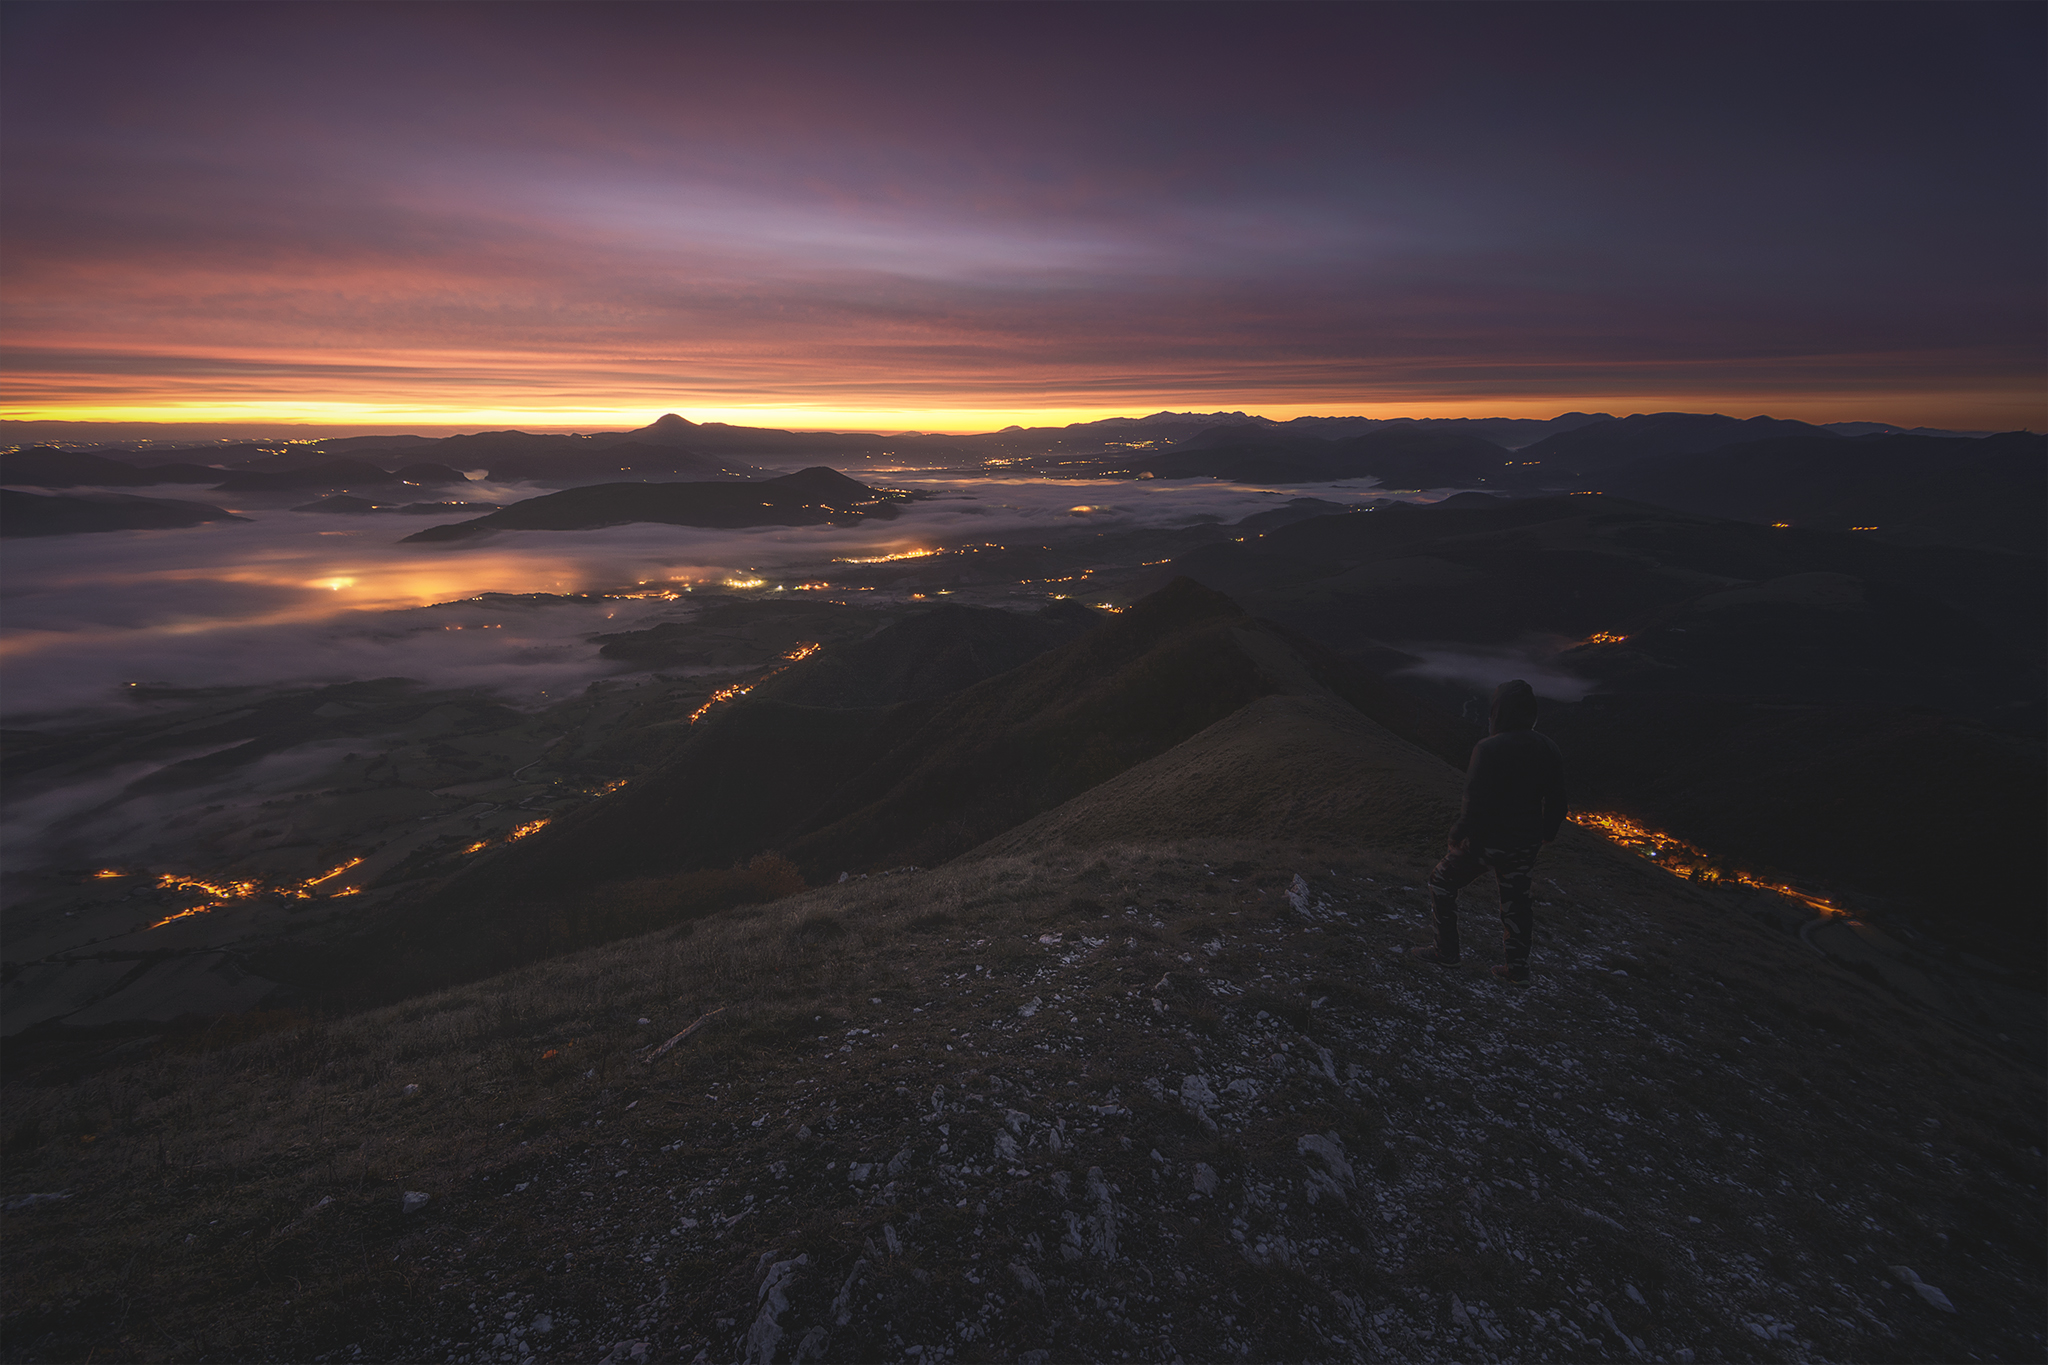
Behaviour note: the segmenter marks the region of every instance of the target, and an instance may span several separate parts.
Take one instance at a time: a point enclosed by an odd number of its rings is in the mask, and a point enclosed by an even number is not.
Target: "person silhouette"
[[[1460,963],[1457,894],[1489,867],[1495,873],[1500,897],[1505,959],[1491,973],[1505,984],[1524,986],[1530,982],[1529,960],[1533,933],[1532,870],[1542,846],[1554,840],[1567,812],[1562,751],[1549,737],[1536,732],[1537,702],[1531,685],[1519,678],[1497,686],[1491,701],[1489,735],[1472,749],[1460,816],[1450,832],[1447,851],[1428,878],[1434,943],[1407,949],[1409,957],[1449,968]]]

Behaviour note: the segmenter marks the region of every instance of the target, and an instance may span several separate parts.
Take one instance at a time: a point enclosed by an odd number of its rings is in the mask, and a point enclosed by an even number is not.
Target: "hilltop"
[[[694,527],[740,527],[760,525],[806,525],[890,518],[911,494],[875,489],[822,466],[779,477],[747,482],[602,483],[573,488],[507,505],[474,520],[433,527],[405,538],[406,542],[436,542],[466,539],[496,531],[588,529],[643,521]]]
[[[1722,896],[1679,881],[1573,828],[1541,864],[1536,985],[1511,993],[1483,973],[1414,967],[1388,951],[1421,935],[1421,883],[1459,789],[1457,771],[1264,646],[1264,686],[1210,724],[937,868],[856,877],[348,1018],[251,1018],[108,1066],[82,1085],[11,1068],[5,1328],[11,1357],[639,1360],[1054,1359],[2023,1360],[2042,1354],[2041,1077],[1902,1007]]]
[[[16,489],[0,489],[0,536],[15,538],[129,530],[182,528],[213,522],[248,520],[211,504],[172,499],[155,499],[131,495],[99,493],[88,496],[43,496]]]

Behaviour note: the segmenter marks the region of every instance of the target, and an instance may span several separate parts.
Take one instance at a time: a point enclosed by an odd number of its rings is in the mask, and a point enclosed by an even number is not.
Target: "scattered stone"
[[[405,1085],[401,1091],[401,1095],[408,1098],[413,1097],[418,1095],[420,1088],[417,1083]]]
[[[1196,1163],[1193,1179],[1194,1190],[1205,1195],[1213,1195],[1217,1187],[1217,1174],[1213,1167],[1206,1163]]]
[[[402,1213],[411,1214],[423,1209],[429,1201],[429,1196],[426,1192],[408,1191],[402,1195]]]

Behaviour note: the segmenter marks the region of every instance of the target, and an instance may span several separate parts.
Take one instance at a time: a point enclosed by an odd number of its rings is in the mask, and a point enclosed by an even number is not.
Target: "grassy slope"
[[[874,1358],[1206,1358],[1941,1360],[2041,1357],[2041,1080],[1889,1003],[1843,972],[1574,829],[1545,857],[1536,986],[1508,994],[1483,973],[1415,968],[1384,951],[1419,929],[1428,838],[1450,790],[1434,762],[1306,691],[1269,697],[1044,819],[1032,833],[935,870],[826,887],[356,1017],[142,1059],[81,1084],[13,1089],[5,1194],[68,1191],[70,1198],[7,1213],[3,1326],[9,1359],[513,1358],[593,1360],[640,1341],[651,1359]],[[1906,1264],[1962,1309],[1942,1315],[1887,1273]],[[641,1049],[719,1008],[725,1011],[658,1061]],[[1299,909],[1283,895],[1297,872],[1311,892]],[[432,1196],[423,1212],[400,1213],[404,1190]]]

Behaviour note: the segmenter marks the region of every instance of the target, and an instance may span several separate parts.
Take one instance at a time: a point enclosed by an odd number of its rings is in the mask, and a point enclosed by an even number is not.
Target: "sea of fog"
[[[980,543],[1087,524],[1102,530],[1185,526],[1206,520],[1234,521],[1301,496],[1354,504],[1392,497],[1426,501],[1435,494],[1385,493],[1364,480],[1262,489],[1203,480],[1094,482],[1032,478],[959,480],[892,470],[887,482],[932,493],[891,522],[717,531],[642,523],[582,532],[504,532],[474,544],[401,544],[403,537],[439,522],[434,517],[388,514],[360,516],[239,508],[250,520],[172,530],[99,533],[0,541],[0,710],[13,723],[109,705],[131,683],[188,687],[301,683],[402,676],[434,686],[486,686],[514,704],[541,702],[618,669],[582,642],[592,632],[636,629],[678,613],[664,597],[555,604],[509,613],[474,601],[479,595],[679,590],[741,577],[793,584],[829,575],[833,559]],[[505,504],[547,491],[524,485],[473,484],[462,490],[467,501]],[[190,499],[189,487],[120,491]]]

